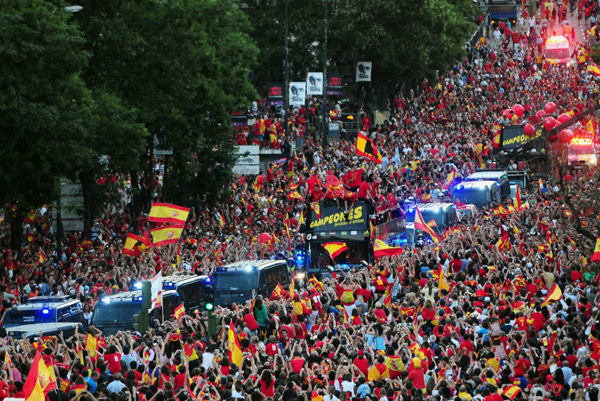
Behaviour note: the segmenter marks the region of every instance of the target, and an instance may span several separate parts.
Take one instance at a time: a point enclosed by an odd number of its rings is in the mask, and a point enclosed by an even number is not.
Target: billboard
[[[542,133],[542,126],[536,126],[536,132],[533,138],[527,136],[524,132],[523,125],[511,125],[504,128],[502,132],[501,141],[501,149],[505,150],[509,150],[516,149],[535,139],[541,137]]]
[[[313,209],[310,224],[310,230],[314,233],[318,232],[353,231],[357,231],[358,234],[363,235],[368,228],[368,214],[366,206],[357,202],[356,204],[347,215],[344,211],[339,209],[336,204],[330,205],[320,204],[321,217],[319,219]]]
[[[267,106],[273,106],[284,105],[284,83],[270,83],[267,88]]]
[[[343,96],[343,78],[341,74],[328,74],[327,79],[327,95]]]
[[[323,91],[324,81],[322,72],[308,72],[307,74],[306,89],[307,87],[306,95],[323,95]]]
[[[372,66],[372,62],[368,61],[359,61],[358,63],[357,61],[356,72],[356,82],[371,82]]]
[[[306,100],[306,82],[291,82],[289,89],[289,104],[294,105],[301,106],[305,104]]]

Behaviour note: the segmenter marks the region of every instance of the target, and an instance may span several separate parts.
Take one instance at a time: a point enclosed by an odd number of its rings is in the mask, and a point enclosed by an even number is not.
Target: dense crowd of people
[[[374,261],[371,265],[319,281],[313,280],[292,294],[248,300],[245,304],[215,310],[222,319],[220,335],[209,338],[202,313],[165,321],[143,334],[126,331],[107,337],[92,326],[74,336],[40,339],[34,343],[8,337],[1,327],[0,349],[6,354],[0,380],[0,398],[24,398],[23,386],[37,350],[55,373],[58,388],[47,395],[50,400],[114,401],[227,400],[237,399],[286,401],[407,400],[499,401],[503,399],[598,401],[600,385],[600,321],[597,265],[589,261],[595,244],[580,232],[597,228],[597,171],[585,170],[566,172],[561,184],[551,177],[521,192],[528,206],[516,211],[508,199],[501,214],[496,204],[455,228],[443,241]],[[91,240],[74,233],[66,235],[62,252],[56,253],[48,211],[43,209],[26,217],[22,247],[17,253],[8,249],[8,235],[1,236],[2,312],[32,296],[72,294],[86,304],[86,320],[100,296],[129,290],[134,281],[179,270],[210,275],[219,264],[246,259],[285,258],[302,240],[301,221],[310,211],[310,203],[327,198],[350,203],[360,198],[372,203],[377,213],[384,213],[409,198],[419,202],[448,201],[451,195],[443,183],[453,169],[462,178],[486,164],[495,146],[494,137],[502,125],[536,122],[536,111],[552,100],[560,112],[579,113],[597,101],[598,81],[585,67],[554,66],[545,60],[538,43],[544,18],[551,30],[561,15],[580,14],[586,28],[594,24],[597,10],[591,1],[562,1],[544,3],[537,22],[521,15],[518,27],[502,26],[502,31],[468,49],[467,57],[436,82],[423,81],[419,92],[397,97],[388,120],[375,127],[365,113],[360,125],[381,151],[382,161],[379,165],[356,155],[354,138],[332,142],[323,151],[313,128],[318,122],[319,106],[316,101],[292,112],[291,135],[286,139],[281,117],[269,110],[235,139],[239,144],[254,143],[281,149],[286,159],[273,164],[257,177],[237,176],[230,186],[230,197],[222,205],[196,207],[187,222],[181,243],[179,265],[174,247],[154,248],[133,259],[120,253],[127,233],[151,228],[145,215],[132,222],[125,210],[129,197],[126,184],[115,178],[105,184],[123,197],[95,224]],[[243,353],[243,362],[236,366],[228,353],[228,328],[233,325]],[[561,300],[543,302],[555,283],[562,291]],[[523,104],[524,116],[507,118],[504,110]],[[98,341],[97,351],[86,350],[88,334]],[[266,246],[257,239],[265,232],[274,240]],[[567,194],[579,210],[571,210],[564,201]],[[447,277],[448,287],[440,286],[440,273]],[[340,179],[341,183],[326,180],[329,175]],[[7,217],[1,227],[8,233]],[[549,14],[545,3],[554,4]],[[513,160],[506,168],[517,168]]]

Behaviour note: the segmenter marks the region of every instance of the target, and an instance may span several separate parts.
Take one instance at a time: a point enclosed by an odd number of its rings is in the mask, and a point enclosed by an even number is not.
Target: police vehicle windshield
[[[258,276],[255,271],[248,272],[239,270],[237,271],[219,271],[215,276],[215,288],[216,292],[227,291],[251,291],[258,287]]]
[[[489,197],[489,192],[484,188],[462,188],[459,190],[454,192],[453,196],[453,200],[459,200],[464,203],[469,204],[474,204],[478,206],[484,206],[488,204],[490,200]]]
[[[27,324],[48,323],[54,322],[54,310],[46,308],[47,309],[34,309],[24,310],[10,309],[4,316],[2,323],[2,327],[8,327]]]
[[[102,303],[97,306],[94,315],[93,320],[94,324],[107,324],[119,322],[128,322],[133,321],[133,315],[141,312],[141,303],[118,303],[110,304]]]

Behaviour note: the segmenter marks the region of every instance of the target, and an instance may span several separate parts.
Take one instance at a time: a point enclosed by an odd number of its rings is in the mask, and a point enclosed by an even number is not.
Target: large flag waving
[[[454,168],[448,175],[442,185],[442,189],[446,190],[449,189],[453,182],[456,176],[456,171]]]
[[[446,275],[444,270],[441,264],[439,266],[438,288],[440,290],[444,290],[448,291],[450,290],[450,286],[446,278]]]
[[[238,337],[235,333],[235,329],[232,321],[229,326],[228,335],[228,354],[229,360],[237,366],[241,366],[243,360],[243,356]]]
[[[152,235],[153,241],[154,246],[162,246],[177,243],[181,235],[183,230],[183,226],[165,226],[157,228],[151,230],[150,233]]]
[[[167,203],[153,203],[148,217],[148,221],[159,223],[180,225],[184,225],[191,209]]]
[[[127,255],[136,257],[141,255],[142,252],[151,247],[152,247],[152,243],[147,235],[144,231],[144,237],[137,235],[133,233],[128,233],[125,242],[122,253]]]
[[[545,306],[549,304],[552,301],[558,301],[562,299],[562,291],[560,287],[555,283],[554,283],[548,291],[546,297],[542,303],[541,306]]]
[[[85,341],[85,350],[89,352],[88,353],[91,358],[95,358],[98,350],[98,342],[96,338],[92,335],[91,334],[87,334]]]
[[[56,389],[56,381],[52,379],[53,376],[43,360],[39,351],[37,351],[30,369],[25,383],[23,386],[24,397],[26,401],[45,401],[45,395],[50,391]]]
[[[600,237],[597,237],[595,247],[593,254],[590,259],[591,262],[594,263],[600,261]]]
[[[522,202],[520,190],[520,186],[518,184],[517,186],[516,193],[514,203],[514,205],[517,211],[521,211],[523,207]]]
[[[380,153],[376,147],[371,139],[366,136],[363,132],[359,132],[357,137],[356,148],[356,153],[361,156],[363,156],[378,164],[382,164],[382,157]]]
[[[380,239],[376,239],[374,243],[374,254],[375,258],[379,258],[385,256],[390,256],[399,255],[403,253],[403,247],[392,247],[387,244]]]
[[[332,260],[336,260],[334,259],[346,250],[349,249],[347,245],[343,242],[328,242],[330,243],[325,243],[322,245],[324,249],[328,252]]]
[[[415,213],[414,224],[414,228],[423,231],[428,234],[429,234],[433,241],[436,243],[440,242],[440,238],[436,232],[425,222],[420,210],[416,206]]]

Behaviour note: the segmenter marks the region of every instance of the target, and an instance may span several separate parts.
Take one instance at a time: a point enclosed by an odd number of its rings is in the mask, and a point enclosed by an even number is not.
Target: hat
[[[359,356],[363,356],[364,354],[364,350],[360,349],[359,351],[358,349],[358,354]]]

